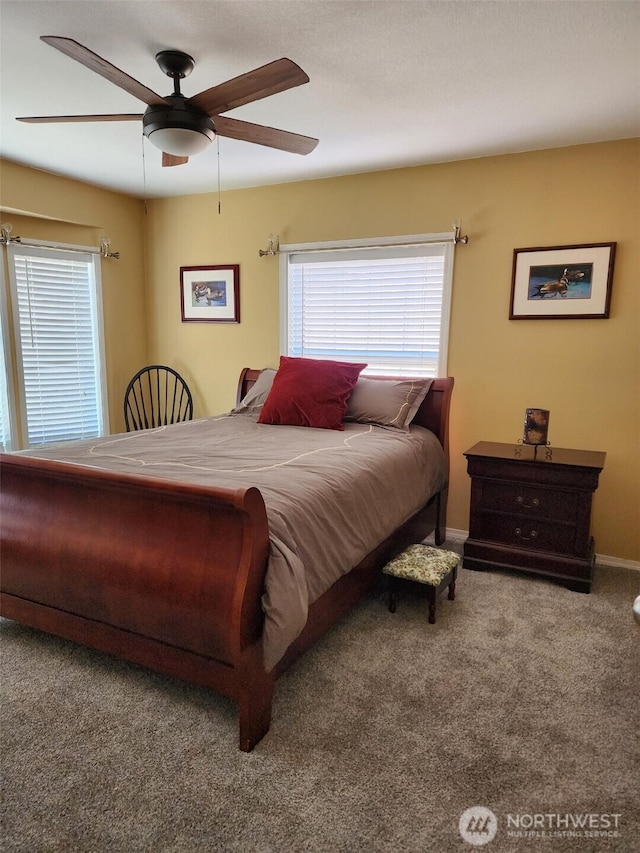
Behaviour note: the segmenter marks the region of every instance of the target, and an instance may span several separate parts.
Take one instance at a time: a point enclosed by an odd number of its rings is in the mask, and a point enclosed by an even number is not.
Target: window
[[[282,352],[291,356],[367,362],[367,372],[381,375],[446,376],[446,365],[454,242],[453,235],[414,235],[409,237],[339,243],[281,247],[281,304],[285,306],[281,332]]]
[[[12,445],[26,447],[57,441],[98,436],[105,433],[107,420],[103,376],[104,372],[99,263],[95,253],[13,244],[7,248],[15,348],[17,410],[20,414],[21,436],[12,435]],[[6,359],[3,381],[11,375],[11,366]]]

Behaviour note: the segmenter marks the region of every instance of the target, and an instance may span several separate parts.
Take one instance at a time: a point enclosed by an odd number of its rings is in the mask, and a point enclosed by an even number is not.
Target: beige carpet
[[[2,850],[29,853],[194,853],[202,851],[277,851],[418,853],[475,850],[551,853],[640,850],[638,719],[638,650],[640,627],[633,622],[631,604],[640,587],[639,573],[598,567],[592,595],[574,593],[544,580],[498,573],[460,572],[456,602],[440,599],[436,625],[426,623],[426,601],[401,596],[396,614],[389,614],[382,592],[363,604],[278,682],[271,731],[251,755],[238,752],[235,706],[225,699],[6,621],[0,622],[2,693]],[[481,848],[461,839],[458,822],[464,810],[478,805],[491,810],[499,823],[495,838]],[[547,836],[518,837],[512,833],[535,828],[536,816],[547,815]],[[568,834],[567,827],[586,818],[604,835]],[[603,815],[618,815],[606,829]]]

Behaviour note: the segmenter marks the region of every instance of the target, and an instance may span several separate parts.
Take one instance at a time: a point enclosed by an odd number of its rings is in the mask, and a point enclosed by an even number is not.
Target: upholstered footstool
[[[428,623],[435,624],[436,601],[439,594],[448,587],[448,600],[455,600],[455,584],[460,556],[454,552],[421,544],[415,544],[407,547],[402,553],[383,568],[383,572],[389,576],[389,610],[393,613],[396,609],[396,596],[400,580],[415,582],[424,585],[429,607]]]

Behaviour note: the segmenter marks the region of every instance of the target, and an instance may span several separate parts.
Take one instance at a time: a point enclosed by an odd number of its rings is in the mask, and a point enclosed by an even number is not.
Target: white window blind
[[[63,440],[93,437],[103,434],[105,421],[101,383],[102,369],[101,321],[98,303],[99,269],[95,254],[31,247],[11,246],[9,253],[18,371],[22,378],[22,413],[24,440],[28,446]]]
[[[366,372],[381,375],[437,376],[446,374],[446,361],[453,251],[453,243],[425,243],[418,245],[344,249],[302,250],[286,253],[286,353],[293,356],[364,362],[368,364]]]

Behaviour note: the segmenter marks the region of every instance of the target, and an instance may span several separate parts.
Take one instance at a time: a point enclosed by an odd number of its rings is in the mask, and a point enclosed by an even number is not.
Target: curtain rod
[[[278,236],[271,235],[267,250],[259,250],[259,257],[281,254],[309,253],[317,253],[343,251],[349,251],[355,249],[375,249],[411,247],[426,245],[435,245],[452,243],[455,245],[468,243],[469,239],[468,235],[460,236],[460,224],[453,224],[453,232],[434,235],[433,239],[417,239],[409,241],[395,241],[391,238],[382,238],[378,243],[356,242],[352,244],[328,244],[308,248],[303,245],[292,244],[280,246]]]
[[[440,239],[436,240],[426,240],[414,242],[404,242],[377,244],[359,244],[338,246],[331,248],[322,248],[298,250],[290,250],[285,246],[272,254],[292,254],[301,253],[305,254],[329,252],[350,251],[354,249],[378,249],[395,248],[414,247],[430,245],[442,245],[450,243],[465,242],[468,240],[461,241],[457,241],[452,238],[447,240]]]
[[[12,227],[9,223],[5,223],[0,226],[0,245],[18,245],[30,248],[46,248],[53,251],[57,251],[84,254],[96,254],[106,258],[110,258],[119,259],[119,252],[110,252],[110,240],[104,239],[100,241],[100,246],[61,245],[52,241],[39,240],[28,238],[24,239],[19,236],[12,236]]]

